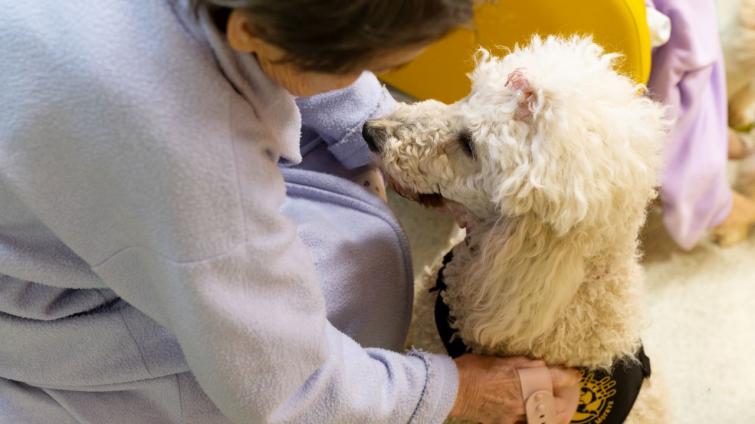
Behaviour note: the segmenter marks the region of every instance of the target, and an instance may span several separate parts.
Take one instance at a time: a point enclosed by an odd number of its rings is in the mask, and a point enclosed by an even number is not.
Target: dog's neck
[[[642,277],[636,259],[634,237],[627,236],[624,247],[610,249],[610,254],[583,254],[572,249],[570,240],[550,240],[545,236],[532,234],[533,239],[544,236],[544,240],[519,240],[521,236],[511,231],[501,233],[511,235],[512,240],[493,240],[497,235],[495,227],[522,224],[497,220],[475,220],[468,222],[466,239],[454,248],[454,260],[447,266],[444,276],[448,289],[444,297],[464,341],[477,352],[489,354],[524,355],[542,358],[551,363],[571,366],[610,367],[616,358],[632,354],[639,344],[639,327],[637,294]],[[564,275],[549,273],[537,274],[537,269],[528,270],[527,265],[496,267],[492,265],[490,273],[498,273],[492,279],[480,280],[479,266],[501,258],[481,259],[486,255],[490,256],[491,242],[526,244],[520,249],[524,261],[531,259],[532,268],[536,268],[551,260],[562,260],[561,267],[555,269],[556,273],[579,276],[573,292],[564,291],[560,284],[568,284],[558,279]],[[551,310],[558,310],[544,327],[538,320]],[[528,247],[527,243],[545,244],[541,252]],[[527,255],[541,255],[541,258],[526,258]],[[551,274],[555,281],[545,281]]]

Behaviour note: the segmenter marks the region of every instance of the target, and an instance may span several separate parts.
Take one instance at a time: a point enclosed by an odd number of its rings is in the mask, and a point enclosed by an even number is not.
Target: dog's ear
[[[641,86],[613,70],[618,55],[606,53],[588,38],[575,37],[567,40],[557,38],[533,39],[532,46],[509,56],[517,62],[509,67],[506,86],[513,93],[520,92],[513,125],[509,125],[502,138],[511,138],[497,154],[502,164],[504,178],[497,181],[495,200],[505,217],[533,214],[552,227],[562,237],[574,230],[611,234],[616,222],[643,215],[648,199],[654,195],[662,149],[667,140],[668,128],[663,107],[640,93]],[[555,65],[564,67],[558,72],[550,71]]]
[[[540,110],[541,106],[541,94],[533,87],[522,69],[517,69],[509,74],[505,87],[512,91],[517,101],[517,106],[513,117],[518,120],[523,121],[530,119],[534,114]]]
[[[517,156],[517,161],[512,172],[498,185],[496,200],[505,219],[528,215],[534,216],[544,224],[551,226],[557,235],[564,236],[586,220],[591,210],[604,210],[610,206],[610,182],[594,179],[594,165],[588,161],[588,157],[573,159],[576,154],[554,152],[543,154],[543,150],[556,150],[542,145],[546,143],[558,143],[556,139],[543,140],[541,134],[537,134],[523,145],[522,150]]]

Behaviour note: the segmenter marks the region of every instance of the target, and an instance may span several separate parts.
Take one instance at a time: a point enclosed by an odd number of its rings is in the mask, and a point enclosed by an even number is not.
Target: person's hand
[[[525,404],[522,393],[517,369],[546,366],[545,362],[522,357],[500,358],[468,354],[455,359],[459,374],[459,385],[457,398],[449,417],[470,420],[484,424],[513,424],[526,422]],[[578,390],[580,377],[577,370],[551,367],[550,370],[553,383],[557,414],[562,423],[568,423],[575,411],[573,403],[559,397],[559,393],[573,393]]]

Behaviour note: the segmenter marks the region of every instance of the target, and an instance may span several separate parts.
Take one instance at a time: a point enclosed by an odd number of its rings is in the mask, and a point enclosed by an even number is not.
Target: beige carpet
[[[644,337],[646,348],[658,375],[662,374],[669,387],[669,398],[674,423],[755,423],[755,315],[755,235],[743,245],[723,250],[706,241],[693,251],[686,253],[677,249],[665,233],[657,213],[652,213],[643,235],[646,254],[644,261],[647,272],[647,330]],[[392,195],[390,201],[407,231],[413,251],[415,274],[434,258],[445,244],[453,224],[446,217]]]
[[[645,233],[648,326],[644,340],[657,369],[662,372],[669,386],[670,401],[675,423],[755,423],[755,323],[755,236],[746,243],[729,249],[721,249],[706,240],[690,253],[678,250],[664,232],[659,217],[652,214]]]

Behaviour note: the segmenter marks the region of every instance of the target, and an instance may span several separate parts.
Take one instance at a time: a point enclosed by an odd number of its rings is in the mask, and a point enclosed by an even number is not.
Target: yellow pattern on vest
[[[583,369],[580,385],[580,396],[578,408],[576,413],[572,419],[571,424],[602,424],[610,414],[614,404],[612,397],[617,394],[616,385],[616,381],[610,376],[604,376],[599,381],[596,377],[595,372],[591,371],[586,373]]]

